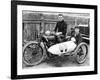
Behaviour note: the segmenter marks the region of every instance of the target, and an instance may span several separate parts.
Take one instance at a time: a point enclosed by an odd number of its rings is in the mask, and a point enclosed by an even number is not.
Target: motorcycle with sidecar
[[[65,37],[59,32],[55,33],[55,32],[46,31],[45,33],[41,33],[39,36],[38,40],[34,41],[30,41],[25,44],[23,48],[23,62],[27,65],[29,65],[34,66],[39,64],[43,61],[49,58],[50,57],[52,57],[52,55],[63,56],[73,56],[74,54],[75,59],[78,64],[81,64],[85,62],[88,54],[88,47],[87,43],[83,42],[82,42],[75,46],[75,49],[71,50],[73,51],[68,52],[67,53],[65,47],[63,50],[65,50],[65,52],[63,52],[64,53],[60,55],[54,54],[49,52],[48,49],[53,46],[60,44],[62,45],[63,42],[63,45],[65,41],[66,43],[70,37],[70,36]],[[61,50],[58,52],[62,52],[63,51]]]

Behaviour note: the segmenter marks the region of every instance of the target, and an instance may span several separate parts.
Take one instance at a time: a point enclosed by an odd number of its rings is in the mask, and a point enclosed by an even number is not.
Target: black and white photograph
[[[88,13],[77,13],[71,12],[73,13],[67,12],[66,13],[60,12],[52,12],[30,11],[24,11],[23,9],[22,13],[23,27],[23,34],[22,36],[23,40],[22,44],[23,52],[23,61],[22,65],[23,69],[26,68],[43,68],[56,67],[81,66],[88,66],[90,62],[89,55],[89,46],[90,37],[89,33],[90,23],[90,14]]]
[[[16,63],[17,71],[17,75],[33,75],[34,78],[34,75],[43,74],[49,74],[66,73],[66,75],[72,73],[79,72],[81,75],[81,72],[86,72],[91,71],[89,72],[95,71],[96,60],[95,45],[94,41],[95,39],[95,35],[94,37],[95,31],[95,27],[96,29],[95,22],[94,24],[96,18],[94,8],[92,9],[87,7],[83,8],[76,8],[67,6],[67,4],[66,3],[66,7],[58,7],[53,5],[53,6],[49,4],[49,6],[43,5],[44,3],[40,5],[37,5],[40,3],[36,3],[32,5],[17,5],[17,14],[16,18],[17,18],[16,22],[17,36],[17,54],[16,52],[17,58]]]

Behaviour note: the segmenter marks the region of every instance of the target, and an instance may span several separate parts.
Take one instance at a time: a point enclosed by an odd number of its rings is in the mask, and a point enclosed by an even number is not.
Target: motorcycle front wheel
[[[32,66],[36,65],[40,63],[45,59],[46,55],[46,51],[43,45],[43,42],[42,44],[35,41],[31,41],[27,43],[23,48],[23,60],[26,65],[31,65]]]

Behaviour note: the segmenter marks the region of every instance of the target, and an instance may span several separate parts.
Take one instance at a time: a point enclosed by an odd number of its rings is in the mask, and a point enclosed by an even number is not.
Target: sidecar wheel
[[[76,49],[76,57],[75,58],[77,63],[81,64],[84,63],[87,57],[88,53],[88,45],[86,43],[82,42],[83,43],[80,43]]]
[[[40,63],[44,60],[46,54],[46,50],[44,49],[43,45],[42,45],[35,41],[31,41],[25,45],[23,49],[23,60],[26,65],[31,65],[32,66],[36,65]]]

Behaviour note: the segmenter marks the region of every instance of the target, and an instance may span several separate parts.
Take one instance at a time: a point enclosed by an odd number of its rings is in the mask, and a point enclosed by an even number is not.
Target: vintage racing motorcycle
[[[87,57],[88,53],[88,47],[87,43],[83,42],[81,42],[81,43],[77,45],[73,42],[76,40],[72,39],[74,38],[70,39],[70,36],[65,37],[60,33],[62,32],[56,32],[58,33],[47,31],[43,34],[42,32],[39,36],[38,40],[34,41],[30,41],[25,44],[23,48],[23,60],[26,65],[30,65],[33,66],[38,64],[50,57],[53,57],[50,55],[65,56],[63,55],[68,56],[72,56],[74,55],[76,62],[80,64],[84,63]]]

